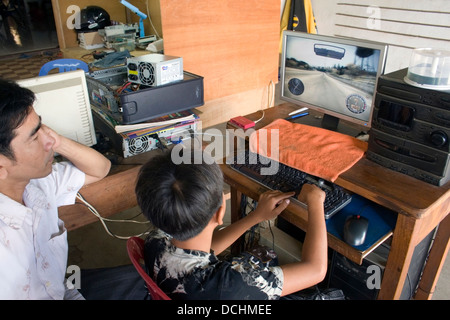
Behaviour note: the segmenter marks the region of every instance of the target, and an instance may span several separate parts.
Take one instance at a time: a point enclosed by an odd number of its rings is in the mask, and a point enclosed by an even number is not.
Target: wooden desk
[[[450,182],[440,188],[403,174],[393,171],[368,160],[364,157],[350,169],[343,174],[334,182],[348,190],[398,213],[391,246],[379,294],[377,299],[396,299],[400,297],[410,264],[414,249],[434,228],[439,227],[424,270],[415,299],[430,299],[432,295],[449,247],[450,223]],[[230,185],[232,221],[238,220],[240,195],[244,194],[253,199],[258,199],[259,195],[267,189],[229,168],[226,164],[221,164],[226,183]],[[306,230],[307,220],[306,210],[292,202],[281,216],[302,230]],[[289,112],[297,108],[289,104],[285,104],[265,110],[265,118],[257,124],[256,129],[260,128],[270,123],[275,119],[286,117]],[[362,257],[355,256],[350,246],[328,234],[328,246],[354,260]],[[246,116],[253,121],[261,118],[261,113],[257,112]]]
[[[430,299],[432,295],[449,247],[450,223],[450,183],[442,187],[437,187],[420,181],[411,177],[391,171],[364,158],[336,180],[337,184],[349,190],[398,213],[396,226],[393,235],[392,243],[378,299],[399,299],[414,249],[422,239],[438,226],[438,230],[425,267],[415,299]],[[151,153],[142,154],[143,159],[112,173],[103,180],[82,188],[80,192],[105,218],[137,205],[134,193],[134,186],[140,166]],[[245,194],[254,199],[258,199],[259,195],[267,190],[260,185],[232,170],[227,165],[221,164],[225,179],[230,188],[232,220],[239,218],[239,203],[241,194]],[[60,216],[69,231],[98,220],[81,203],[60,208]],[[307,224],[307,212],[292,202],[283,214],[284,218],[304,231]],[[267,125],[274,119],[284,117],[296,108],[288,103],[265,111],[265,117],[257,126],[261,127]],[[329,235],[328,239],[330,247],[355,259],[361,258],[353,255],[348,245]],[[257,112],[247,117],[254,120],[261,118],[261,113]]]

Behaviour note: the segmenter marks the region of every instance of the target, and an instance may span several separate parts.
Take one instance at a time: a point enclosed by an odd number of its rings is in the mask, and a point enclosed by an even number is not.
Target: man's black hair
[[[10,159],[14,160],[15,158],[13,151],[10,144],[14,137],[16,136],[15,131],[24,121],[32,109],[33,104],[35,100],[35,94],[27,88],[20,87],[17,83],[8,80],[0,79],[0,153]]]

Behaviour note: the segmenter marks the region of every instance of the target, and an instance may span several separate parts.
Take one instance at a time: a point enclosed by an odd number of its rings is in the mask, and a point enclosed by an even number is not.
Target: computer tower
[[[389,252],[389,248],[383,245],[381,245],[365,259],[361,265],[356,264],[337,252],[333,250],[331,265],[330,264],[329,282],[328,286],[342,290],[347,299],[354,300],[374,300],[377,298],[379,291],[379,286],[377,286],[377,281],[381,282]],[[368,285],[368,280],[376,282],[371,285]],[[379,280],[375,278],[379,276]],[[374,279],[369,279],[370,276]]]
[[[92,106],[94,125],[98,132],[102,134],[105,139],[111,146],[114,151],[114,153],[124,158],[128,158],[134,156],[153,150],[160,148],[164,148],[173,144],[179,143],[185,140],[191,139],[192,135],[196,133],[198,124],[200,120],[196,119],[182,123],[172,127],[163,128],[135,137],[130,137],[124,134],[116,133],[113,125],[111,124],[109,115],[99,108],[95,106]]]
[[[377,299],[379,291],[379,287],[374,287],[372,282],[378,280],[369,277],[376,277],[375,272],[379,272],[381,282],[390,250],[390,245],[385,242],[379,246],[363,260],[361,265],[356,264],[337,252],[333,252],[333,256],[330,267],[329,280],[329,287],[338,288],[342,290],[347,298],[351,300],[372,300]],[[415,248],[406,279],[400,296],[400,300],[408,300],[412,299],[416,291],[425,264],[435,231],[434,229]],[[368,278],[371,283],[368,284]]]
[[[102,70],[87,76],[86,77],[89,93],[89,97],[92,105],[105,109],[121,124],[134,124],[147,121],[154,118],[195,108],[204,105],[204,96],[203,77],[184,71],[182,80],[162,85],[152,87],[141,85],[137,91],[120,91],[120,89],[127,80],[127,72],[126,67],[118,67],[107,70]]]

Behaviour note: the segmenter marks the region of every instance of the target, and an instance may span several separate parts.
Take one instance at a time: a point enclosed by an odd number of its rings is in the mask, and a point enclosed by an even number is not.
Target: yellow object
[[[303,8],[305,13],[305,21],[303,22],[298,19],[300,18],[295,15],[292,17],[294,30],[299,24],[303,23],[305,31],[309,33],[317,33],[317,28],[315,18],[313,12],[312,5],[310,0],[286,0],[285,5],[281,19],[280,26],[280,38],[279,51],[281,54],[282,48],[282,34],[285,29],[286,31],[289,24],[291,9],[292,5],[299,5],[303,4]]]

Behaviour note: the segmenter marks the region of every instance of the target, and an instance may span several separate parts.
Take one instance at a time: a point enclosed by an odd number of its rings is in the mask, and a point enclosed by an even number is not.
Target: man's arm
[[[85,185],[98,181],[105,177],[109,172],[111,165],[110,161],[101,154],[95,150],[58,134],[47,126],[42,125],[42,129],[48,134],[55,139],[53,150],[66,158],[71,162],[79,169],[85,173]]]

